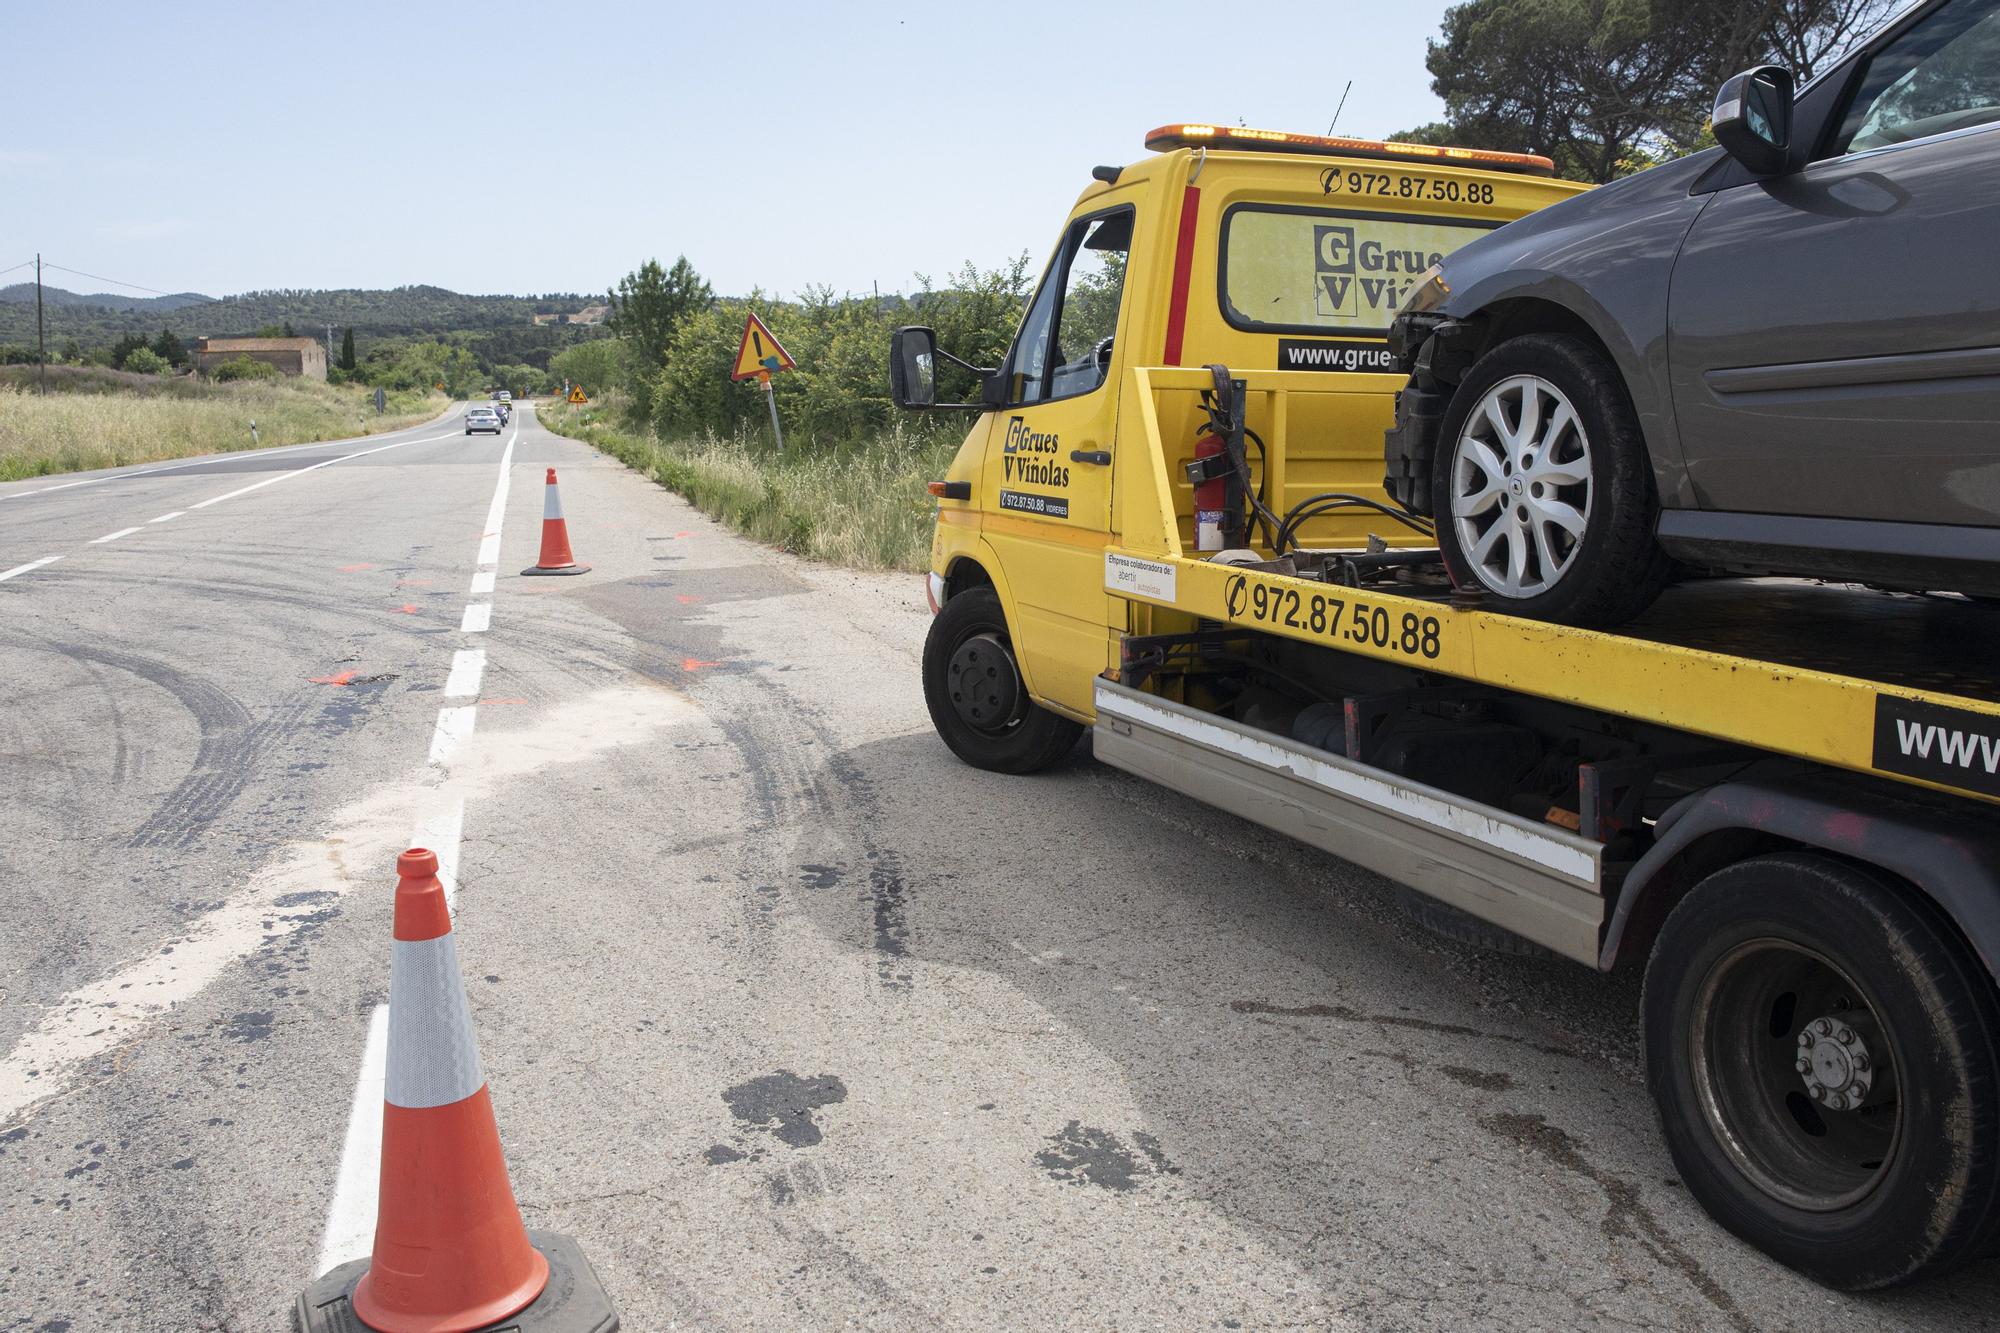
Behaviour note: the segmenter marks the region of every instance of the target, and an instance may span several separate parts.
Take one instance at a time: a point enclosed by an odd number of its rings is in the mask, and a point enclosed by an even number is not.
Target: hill
[[[44,288],[46,331],[52,347],[73,338],[86,347],[106,345],[128,334],[155,336],[164,327],[183,337],[242,335],[267,326],[290,324],[301,334],[320,334],[328,324],[374,339],[533,328],[533,315],[575,312],[600,297],[558,292],[543,296],[467,295],[428,285],[385,289],[273,289],[215,299],[195,294],[144,299],[75,294],[56,288]],[[0,289],[0,344],[32,344],[36,333],[32,283]]]
[[[124,312],[169,312],[189,306],[213,302],[215,298],[197,293],[183,293],[150,297],[128,296],[105,293],[77,294],[55,287],[45,285],[42,290],[45,309],[54,307],[89,306]],[[31,311],[36,298],[35,285],[29,281],[0,288],[0,303],[25,304]]]

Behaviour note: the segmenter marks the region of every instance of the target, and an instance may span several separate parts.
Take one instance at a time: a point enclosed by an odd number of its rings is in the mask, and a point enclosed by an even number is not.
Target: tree
[[[159,336],[151,345],[151,351],[170,365],[177,368],[186,364],[188,357],[187,349],[181,339],[169,330],[163,328]]]
[[[1802,78],[1834,59],[1890,11],[1896,0],[1618,0],[1468,0],[1447,10],[1440,38],[1429,42],[1426,63],[1448,119],[1393,136],[1400,140],[1541,153],[1552,158],[1563,177],[1605,182],[1695,148],[1701,142],[1715,89],[1732,72],[1767,59],[1790,65]]]
[[[344,331],[338,363],[340,369],[347,372],[354,372],[357,368],[355,341],[352,326],[347,326]]]
[[[651,259],[621,281],[607,299],[611,308],[605,325],[631,346],[636,361],[631,383],[635,411],[643,417],[650,412],[651,381],[665,363],[667,350],[679,325],[695,312],[707,310],[715,303],[711,289],[682,255],[668,271]]]
[[[142,336],[135,334],[128,334],[113,344],[110,353],[110,364],[115,369],[123,369],[129,357],[137,351],[147,349],[147,342]]]
[[[170,369],[170,362],[150,347],[141,346],[127,353],[122,368],[131,373],[149,375],[163,374]]]
[[[84,358],[83,350],[79,341],[72,336],[63,342],[58,358],[65,363],[80,364]]]

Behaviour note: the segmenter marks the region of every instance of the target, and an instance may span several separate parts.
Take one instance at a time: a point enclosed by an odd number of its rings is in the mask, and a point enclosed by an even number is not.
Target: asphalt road
[[[916,678],[926,614],[919,580],[819,569],[729,536],[668,494],[520,413],[507,437],[463,437],[450,422],[371,440],[0,487],[0,776],[0,1330],[272,1330],[320,1267],[367,1250],[379,1055],[369,1044],[387,993],[394,850],[417,838],[450,854],[459,951],[515,1185],[530,1225],[577,1236],[632,1329],[824,1327],[1954,1329],[2000,1324],[2000,1267],[1866,1300],[1830,1294],[1764,1260],[1711,1225],[1673,1177],[1637,1074],[1635,980],[1459,948],[1404,922],[1379,880],[1077,757],[1039,778],[1003,779],[960,767],[929,732]],[[546,466],[557,466],[582,578],[531,579]]]

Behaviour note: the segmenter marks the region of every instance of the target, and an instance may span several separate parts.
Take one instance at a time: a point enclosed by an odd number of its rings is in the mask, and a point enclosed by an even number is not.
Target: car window
[[[1937,9],[1869,57],[1832,151],[1834,155],[1870,150],[2000,120],[2000,0],[1956,0]]]
[[[1497,225],[1424,216],[1403,216],[1275,205],[1245,204],[1234,206],[1224,218],[1220,291],[1225,318],[1236,328],[1252,331],[1378,335],[1385,333],[1417,277],[1432,264]]]
[[[1077,220],[1069,227],[1018,334],[1009,365],[1013,403],[1028,403],[1074,396],[1094,390],[1104,382],[1110,365],[1112,342],[1122,301],[1123,282],[1135,215],[1129,208]]]

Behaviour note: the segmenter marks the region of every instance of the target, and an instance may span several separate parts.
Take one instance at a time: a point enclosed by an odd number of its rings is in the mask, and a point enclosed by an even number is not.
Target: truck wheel
[[[1647,1079],[1673,1159],[1692,1194],[1722,1226],[1781,1261],[1838,1290],[1862,1290],[1892,1285],[1975,1256],[2000,1236],[2000,1014],[1992,980],[1935,908],[1875,870],[1815,855],[1784,852],[1744,861],[1708,876],[1677,905],[1658,937],[1645,981],[1643,1011]]]
[[[1653,536],[1658,507],[1644,439],[1618,372],[1598,351],[1574,337],[1534,333],[1507,340],[1480,358],[1457,387],[1444,416],[1435,453],[1431,501],[1441,555],[1455,584],[1487,594],[1498,611],[1579,625],[1612,626],[1639,614],[1664,587],[1672,564]]]
[[[933,621],[925,646],[922,667],[926,703],[937,732],[958,758],[975,767],[1003,773],[1026,774],[1046,768],[1069,752],[1082,732],[1081,725],[1043,709],[1030,699],[1013,651],[999,597],[990,587],[970,589],[948,600]]]

